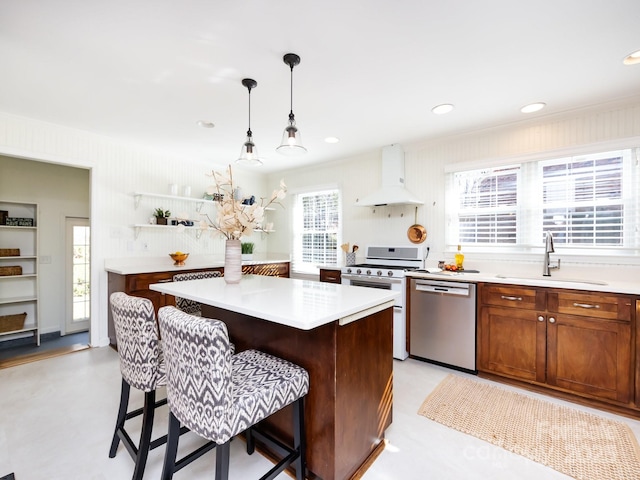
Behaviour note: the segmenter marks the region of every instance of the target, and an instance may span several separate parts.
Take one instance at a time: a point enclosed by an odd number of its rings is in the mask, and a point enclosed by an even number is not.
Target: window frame
[[[564,244],[556,245],[565,254],[571,256],[587,256],[591,259],[599,258],[596,263],[607,257],[631,256],[633,264],[640,264],[640,233],[640,190],[632,186],[640,184],[640,139],[633,145],[622,145],[599,147],[594,147],[587,151],[563,152],[556,154],[550,153],[534,156],[450,165],[445,171],[446,223],[445,251],[454,252],[457,245],[461,244],[466,252],[474,252],[491,256],[496,254],[524,258],[530,254],[538,254],[544,243],[542,192],[542,165],[565,158],[569,160],[582,157],[595,157],[606,158],[607,154],[622,153],[625,157],[622,168],[622,188],[624,207],[623,225],[631,224],[630,228],[623,229],[621,246],[608,246]],[[517,240],[515,245],[466,243],[459,241],[457,217],[460,200],[456,193],[455,173],[467,171],[498,168],[520,164],[522,174],[518,187],[518,215],[520,219],[517,228]],[[537,201],[519,201],[524,197],[530,197],[537,192]]]
[[[331,185],[323,185],[313,186],[293,192],[291,195],[293,199],[292,204],[292,246],[291,271],[296,274],[306,275],[308,274],[315,275],[319,274],[320,265],[336,266],[340,263],[339,246],[342,242],[342,227],[343,223],[342,192],[338,185],[329,184]],[[324,263],[315,261],[305,262],[303,259],[302,235],[304,235],[304,225],[298,223],[304,221],[302,210],[301,198],[306,196],[315,195],[320,195],[327,193],[335,193],[337,196],[336,212],[338,216],[337,227],[332,233],[336,234],[335,255],[335,259],[334,263]]]

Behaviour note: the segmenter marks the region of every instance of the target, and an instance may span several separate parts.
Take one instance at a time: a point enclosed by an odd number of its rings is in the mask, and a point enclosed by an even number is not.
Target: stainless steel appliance
[[[424,257],[423,246],[415,246],[367,246],[366,263],[348,266],[341,268],[341,283],[349,285],[385,289],[399,292],[400,296],[395,302],[393,320],[393,358],[404,360],[409,356],[406,347],[406,280],[405,271],[422,268]]]
[[[410,285],[411,290],[410,297],[411,320],[410,325],[410,355],[434,363],[476,373],[476,284],[470,283],[412,278]]]

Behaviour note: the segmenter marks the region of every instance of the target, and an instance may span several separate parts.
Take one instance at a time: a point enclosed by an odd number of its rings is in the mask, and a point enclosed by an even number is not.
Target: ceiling
[[[225,164],[238,158],[248,124],[248,95],[240,80],[249,76],[259,84],[251,93],[251,128],[263,162],[262,171],[274,171],[353,156],[394,143],[405,144],[561,112],[640,94],[640,65],[623,66],[623,57],[640,49],[639,0],[538,0],[532,3],[509,0],[295,0],[52,0],[1,0],[0,5],[0,111],[97,133],[187,160]],[[281,57],[290,51],[301,56],[301,62],[293,71],[293,110],[308,153],[299,157],[285,157],[275,152],[289,114],[290,70]],[[433,115],[430,108],[443,102],[456,105],[449,115]],[[519,111],[524,104],[546,102],[545,110],[526,115]],[[214,122],[212,130],[197,126],[198,119]],[[339,137],[339,144],[324,143],[327,136]]]

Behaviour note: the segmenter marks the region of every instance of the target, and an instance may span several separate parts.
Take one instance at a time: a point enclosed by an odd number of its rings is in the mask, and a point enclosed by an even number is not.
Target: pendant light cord
[[[293,110],[292,106],[293,102],[293,64],[291,64],[290,67],[290,117],[294,116],[293,115]]]
[[[251,118],[251,87],[248,87],[248,127],[247,136],[250,137],[252,136],[251,127],[250,128]]]

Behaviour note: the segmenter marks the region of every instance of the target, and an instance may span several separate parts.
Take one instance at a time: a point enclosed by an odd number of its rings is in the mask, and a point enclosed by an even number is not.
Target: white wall
[[[223,254],[224,245],[221,239],[204,237],[198,242],[189,237],[163,233],[144,232],[135,241],[133,224],[147,221],[155,205],[142,203],[138,209],[134,209],[133,192],[167,193],[168,184],[191,185],[192,197],[204,191],[211,181],[206,175],[213,168],[220,170],[227,166],[223,163],[200,164],[168,156],[151,148],[146,149],[136,145],[125,145],[108,138],[35,120],[18,117],[0,112],[0,155],[79,167],[90,169],[91,189],[92,268],[91,345],[108,345],[107,326],[107,275],[104,269],[105,259],[124,257],[165,255],[177,249],[188,250],[193,254]],[[273,189],[267,189],[263,176],[234,169],[234,174],[245,193],[255,193],[256,197],[268,195]],[[258,252],[266,251],[266,239],[255,236],[250,239],[256,243]],[[147,242],[148,250],[140,250],[143,242]]]
[[[76,130],[0,113],[0,154],[22,158],[28,158],[91,169],[92,269],[92,345],[107,345],[107,277],[103,269],[105,258],[162,255],[176,249],[189,250],[193,253],[223,253],[223,244],[220,240],[204,242],[158,234],[144,234],[150,250],[141,252],[142,236],[134,242],[132,224],[145,221],[154,205],[134,211],[132,193],[136,191],[167,192],[167,184],[191,185],[194,196],[210,182],[204,174],[212,168],[224,168],[224,164],[197,164],[134,145],[119,144],[111,139]],[[426,202],[418,211],[418,222],[424,224],[428,232],[426,244],[431,246],[431,260],[446,256],[444,238],[444,168],[451,163],[471,163],[480,160],[544,154],[598,144],[605,147],[627,143],[640,144],[640,97],[615,103],[553,116],[541,116],[532,121],[404,146],[407,187]],[[372,141],[372,152],[327,165],[301,168],[264,176],[236,171],[236,175],[245,192],[256,190],[267,196],[283,177],[291,191],[313,185],[338,183],[343,190],[344,214],[344,241],[357,245],[407,243],[406,230],[414,221],[413,207],[385,207],[374,209],[354,206],[356,199],[367,194],[380,184],[381,147]],[[255,237],[258,248],[276,252],[290,252],[289,196],[284,203],[287,208],[270,213],[277,230],[266,239]]]
[[[454,164],[469,166],[488,160],[526,159],[540,156],[547,157],[596,148],[604,150],[640,145],[640,97],[556,115],[541,116],[529,121],[433,140],[404,145],[406,187],[425,202],[418,210],[418,222],[426,227],[428,235],[424,245],[431,247],[429,259],[435,263],[440,259],[452,262],[454,253],[446,248],[445,241],[444,188],[445,170]],[[380,185],[381,145],[368,154],[343,160],[332,164],[300,169],[294,169],[269,175],[272,183],[283,177],[291,188],[302,188],[338,181],[342,189],[344,202],[343,241],[364,246],[371,244],[410,244],[406,235],[408,227],[414,223],[414,207],[354,207],[356,199],[369,193]],[[274,215],[277,226],[289,222],[291,209],[287,209]],[[277,232],[272,239],[282,245],[290,245],[290,239],[286,234]],[[500,260],[483,258],[483,261]],[[472,261],[474,255],[467,255]],[[365,253],[363,247],[358,252]]]
[[[40,239],[38,254],[41,260],[38,268],[40,287],[40,323],[41,333],[59,332],[65,324],[65,252],[65,217],[88,218],[90,213],[89,178],[89,170],[0,156],[0,199],[19,202],[30,202],[39,204],[39,221],[38,228]],[[41,263],[44,256],[51,258],[51,263]]]

